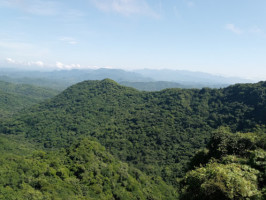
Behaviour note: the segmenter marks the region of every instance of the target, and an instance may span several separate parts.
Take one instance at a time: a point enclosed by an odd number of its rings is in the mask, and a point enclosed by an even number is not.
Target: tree
[[[181,199],[194,200],[200,199],[203,200],[228,200],[235,199],[233,200],[256,199],[260,199],[261,195],[257,185],[258,180],[257,179],[258,171],[246,165],[242,165],[234,163],[228,164],[226,165],[214,162],[206,165],[206,167],[202,167],[191,171],[187,173],[183,181],[184,186],[185,185]]]

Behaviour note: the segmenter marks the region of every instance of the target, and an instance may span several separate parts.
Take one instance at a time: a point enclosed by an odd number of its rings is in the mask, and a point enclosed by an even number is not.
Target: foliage
[[[0,81],[0,118],[6,118],[23,109],[31,106],[44,100],[55,96],[58,92],[52,89],[48,89],[29,85],[21,84],[14,84],[6,82]]]
[[[191,167],[195,169],[188,172],[181,182],[182,184],[182,199],[192,200],[201,198],[202,199],[265,199],[266,157],[266,150],[264,145],[260,142],[266,139],[266,134],[252,133],[232,133],[227,130],[229,129],[221,128],[213,132],[212,136],[208,145],[208,149],[199,152],[191,161]]]
[[[83,140],[74,144],[65,150],[59,150],[47,152],[40,150],[35,150],[33,154],[19,155],[16,153],[17,151],[6,153],[1,150],[0,159],[0,199],[53,199],[116,199],[120,200],[127,199],[151,199],[155,200],[164,199],[176,199],[177,195],[175,191],[172,187],[167,185],[159,178],[151,178],[145,175],[137,169],[130,167],[126,164],[115,159],[105,151],[105,148],[98,143],[84,138]],[[7,148],[10,148],[8,143],[3,145]],[[16,147],[19,149],[22,147]]]
[[[213,132],[208,147],[210,151],[210,157],[214,157],[219,159],[224,156],[227,155],[239,155],[244,156],[247,152],[247,151],[256,149],[259,138],[257,135],[249,133],[238,133],[234,134],[224,130],[225,129],[218,129],[217,131]]]
[[[0,82],[0,90],[8,93],[15,94],[23,95],[36,100],[42,100],[51,98],[55,96],[59,93],[57,90],[49,89],[26,84],[17,84],[1,81]]]
[[[56,148],[67,147],[84,136],[90,136],[96,138],[112,154],[117,158],[134,166],[148,174],[162,176],[164,180],[176,184],[178,179],[186,172],[187,164],[199,148],[205,147],[209,140],[211,131],[223,125],[229,126],[231,130],[236,131],[252,130],[265,124],[266,116],[266,103],[265,99],[266,81],[255,84],[247,84],[231,86],[224,89],[169,89],[158,92],[141,92],[134,89],[122,86],[109,79],[101,81],[86,81],[72,86],[51,100],[40,104],[0,125],[0,131],[6,134],[20,134],[41,144],[46,148]],[[249,146],[244,146],[237,149],[224,149],[228,151],[238,151]],[[245,138],[241,144],[248,145],[249,138]],[[218,152],[222,154],[227,152]]]
[[[7,93],[0,90],[0,100],[1,98],[0,105],[0,119],[3,118],[5,118],[12,115],[20,110],[21,110],[26,107],[28,107],[36,103],[36,101],[30,98],[24,96]]]
[[[246,165],[235,164],[235,163],[225,165],[216,163],[210,163],[203,167],[194,170],[187,173],[184,179],[184,184],[186,185],[184,189],[185,191],[181,199],[196,199],[209,200],[213,199],[218,200],[224,200],[235,199],[239,200],[244,199],[256,199],[260,198],[261,194],[258,188],[257,183],[257,174],[259,173],[257,170],[253,169]]]

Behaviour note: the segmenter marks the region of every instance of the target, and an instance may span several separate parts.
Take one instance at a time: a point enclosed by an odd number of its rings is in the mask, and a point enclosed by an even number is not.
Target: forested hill
[[[4,92],[0,90],[0,100],[1,98],[0,105],[0,118],[5,118],[12,115],[17,112],[23,108],[34,104],[35,103],[37,102],[32,99],[21,95],[12,94],[5,92]]]
[[[18,84],[2,81],[0,81],[0,89],[1,91],[13,94],[17,94],[26,96],[30,98],[38,100],[42,100],[47,99],[53,97],[59,93],[57,90],[51,89],[49,87],[49,89],[42,87],[35,86],[26,84]]]
[[[46,99],[53,97],[57,94],[58,94],[58,91],[52,89],[48,89],[24,84],[17,84],[1,81],[0,82],[0,118],[5,118],[10,116],[22,109],[28,107],[29,107],[34,104],[38,103]]]
[[[26,140],[18,136],[9,136],[0,134],[0,169],[1,173],[0,186],[0,200],[8,200],[56,200],[71,200],[92,199],[109,200],[114,199],[129,200],[147,199],[158,200],[162,200],[166,199],[173,200],[177,199],[178,195],[173,187],[168,185],[159,177],[150,177],[138,170],[116,159],[106,151],[104,147],[91,139],[86,138],[68,147],[70,148],[46,152],[35,147]]]
[[[254,84],[241,84],[222,89],[168,89],[157,92],[141,92],[132,88],[124,87],[109,79],[99,81],[85,81],[70,87],[51,100],[34,107],[11,120],[1,123],[0,131],[6,134],[21,134],[42,144],[45,148],[66,147],[82,137],[89,136],[96,138],[110,152],[116,157],[131,164],[149,174],[161,175],[166,181],[174,183],[186,170],[186,164],[198,149],[205,146],[209,140],[211,131],[221,126],[229,126],[233,131],[247,131],[266,124],[266,82],[261,82]]]

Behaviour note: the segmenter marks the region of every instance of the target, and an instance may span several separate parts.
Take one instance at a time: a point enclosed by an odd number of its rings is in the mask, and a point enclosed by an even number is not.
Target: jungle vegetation
[[[19,111],[12,117],[1,119],[0,130],[3,145],[0,166],[1,174],[11,174],[0,179],[0,196],[10,199],[14,199],[18,196],[23,199],[157,199],[265,199],[265,136],[266,114],[266,82],[261,82],[254,84],[238,84],[219,89],[204,88],[200,89],[167,89],[156,92],[146,92],[123,86],[109,79],[105,79],[101,81],[86,81],[73,85],[58,95],[26,109]]]

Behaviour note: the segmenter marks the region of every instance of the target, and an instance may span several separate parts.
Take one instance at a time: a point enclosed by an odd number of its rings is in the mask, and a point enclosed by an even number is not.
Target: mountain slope
[[[0,199],[45,199],[49,200],[56,199],[60,200],[87,199],[100,199],[105,200],[122,199],[138,199],[142,200],[149,199],[155,200],[172,199],[177,199],[177,194],[173,188],[167,185],[159,178],[154,177],[152,178],[147,176],[135,168],[130,167],[126,164],[113,158],[100,144],[87,138],[75,143],[65,150],[58,150],[45,152],[44,150],[33,149],[32,145],[23,139],[18,142],[17,140],[22,138],[11,137],[7,137],[0,134],[0,170],[1,174],[0,183]]]
[[[240,131],[253,129],[258,125],[266,125],[266,103],[265,99],[266,87],[266,82],[251,84],[236,85],[223,89],[170,89],[157,92],[141,92],[134,89],[122,86],[109,79],[101,81],[86,81],[72,86],[48,102],[43,103],[18,116],[11,121],[1,124],[0,131],[7,134],[22,134],[42,144],[47,148],[58,147],[67,147],[80,138],[87,136],[95,137],[110,152],[118,158],[131,164],[149,174],[160,174],[164,179],[173,183],[186,171],[186,164],[198,149],[206,145],[210,136],[210,132],[220,126],[230,126],[233,131]]]
[[[44,100],[55,96],[58,92],[54,90],[28,85],[20,84],[16,84],[0,81],[0,118],[7,117],[12,115],[20,110],[24,108],[29,107],[34,104],[38,103]]]
[[[35,103],[37,102],[33,100],[33,99],[25,97],[26,96],[12,94],[4,92],[0,90],[0,100],[1,98],[0,105],[0,118],[6,117],[11,115],[15,113],[23,108],[34,104]]]
[[[23,84],[16,84],[8,82],[0,81],[0,90],[8,93],[15,94],[23,95],[36,100],[44,100],[53,97],[59,93],[58,91],[51,89],[44,88],[31,85]]]

